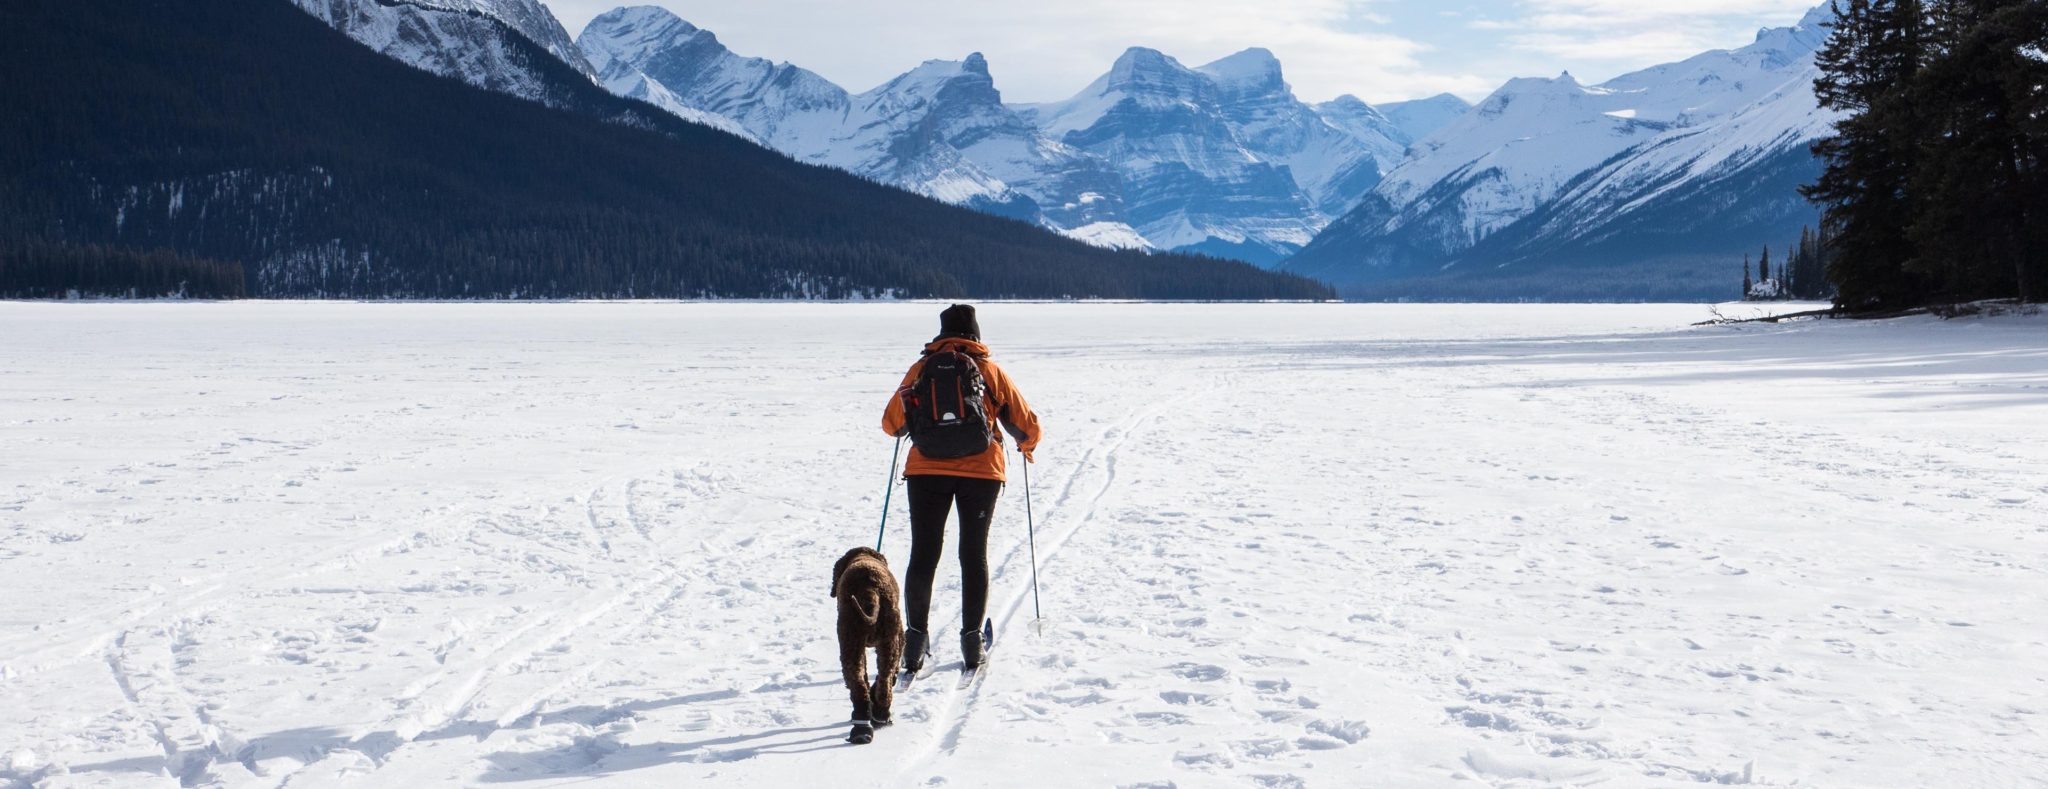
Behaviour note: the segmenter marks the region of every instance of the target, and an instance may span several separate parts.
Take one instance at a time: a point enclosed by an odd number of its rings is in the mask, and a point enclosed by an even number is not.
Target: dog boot
[[[874,727],[866,720],[855,720],[846,741],[853,744],[870,744],[874,738]]]
[[[905,642],[902,660],[902,669],[905,673],[914,674],[921,670],[926,656],[927,646],[927,635],[925,631],[913,628],[905,630]]]
[[[890,711],[887,707],[877,706],[873,709],[870,719],[874,727],[878,728],[892,725],[893,721]],[[871,698],[880,699],[887,690],[888,684],[894,681],[894,677],[884,676],[878,676],[871,688]]]

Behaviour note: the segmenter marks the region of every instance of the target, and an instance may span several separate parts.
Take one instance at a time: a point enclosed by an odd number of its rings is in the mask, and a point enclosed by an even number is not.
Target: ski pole
[[[1032,587],[1034,610],[1034,628],[1042,631],[1042,616],[1039,597],[1038,570],[1035,549],[1035,524],[1032,512],[1029,473],[1030,460],[1026,457],[1022,465],[1025,487],[1027,518],[1027,537],[1030,548],[1030,556],[1032,568]],[[1020,458],[1024,454],[1020,447]]]
[[[895,447],[892,451],[891,465],[888,477],[885,481],[885,497],[875,549],[877,553],[881,551],[890,504],[903,437],[898,435],[895,442]]]

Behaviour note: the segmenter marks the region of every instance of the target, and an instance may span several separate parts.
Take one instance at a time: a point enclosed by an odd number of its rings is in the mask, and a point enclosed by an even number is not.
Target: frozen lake
[[[40,786],[401,786],[604,782],[643,786],[1261,786],[1610,785],[1992,786],[2036,783],[2048,767],[2048,318],[1690,327],[1706,306],[983,305],[984,336],[1045,420],[1033,481],[1045,630],[1033,635],[1021,484],[1006,491],[990,542],[1000,649],[984,682],[963,691],[943,672],[898,699],[897,722],[868,747],[847,746],[827,574],[842,550],[874,539],[892,443],[877,427],[882,404],[937,323],[938,304],[0,304],[0,783]],[[939,665],[956,662],[957,568],[948,556],[933,603]],[[900,569],[909,548],[899,491],[885,548]]]

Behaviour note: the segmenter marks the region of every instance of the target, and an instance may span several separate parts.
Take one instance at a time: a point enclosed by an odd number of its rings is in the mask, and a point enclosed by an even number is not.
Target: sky
[[[960,59],[977,50],[988,58],[994,82],[1009,103],[1068,99],[1102,74],[1128,46],[1150,46],[1194,67],[1253,46],[1274,51],[1299,99],[1318,102],[1349,93],[1375,103],[1453,93],[1475,102],[1513,76],[1554,76],[1566,70],[1588,85],[1639,68],[1751,42],[1758,28],[1791,25],[1821,0],[636,0],[665,7],[717,36],[739,54],[795,63],[859,93],[930,59]],[[545,0],[572,35],[620,0]]]

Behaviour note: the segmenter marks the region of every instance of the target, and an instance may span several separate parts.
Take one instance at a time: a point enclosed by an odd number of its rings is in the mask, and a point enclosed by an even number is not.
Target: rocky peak
[[[1411,142],[1420,140],[1451,123],[1471,109],[1473,105],[1460,98],[1447,92],[1429,98],[1381,104],[1373,107],[1382,114]]]
[[[1367,112],[1378,112],[1367,103],[1352,94],[1343,94],[1318,106],[1328,111],[1332,111],[1361,114]]]
[[[1156,94],[1176,96],[1191,96],[1197,92],[1200,81],[1196,74],[1173,58],[1156,50],[1142,47],[1132,47],[1117,59],[1105,79],[1104,85],[1107,91],[1137,94]]]
[[[884,112],[894,112],[913,105],[933,104],[955,107],[967,106],[1001,108],[1001,96],[994,86],[985,57],[977,51],[960,61],[930,60],[863,95],[863,103]]]
[[[1770,57],[1773,67],[1779,67],[1807,59],[1824,44],[1836,16],[1831,1],[1809,11],[1798,23],[1789,27],[1763,28],[1758,31],[1755,41],[1741,51],[1764,54]]]
[[[1588,93],[1567,70],[1556,78],[1524,77],[1511,79],[1479,103],[1478,110],[1481,114],[1492,116],[1504,114],[1512,108],[1520,108],[1526,111],[1543,111],[1543,108],[1568,103]]]
[[[1230,93],[1248,95],[1272,95],[1288,93],[1280,62],[1270,50],[1255,47],[1246,49],[1198,68],[1199,72],[1208,76]]]
[[[663,8],[651,6],[617,8],[596,17],[583,29],[576,42],[597,68],[605,69],[613,59],[641,62],[661,49],[678,46],[702,37],[711,45],[723,49],[712,34],[700,29]]]

